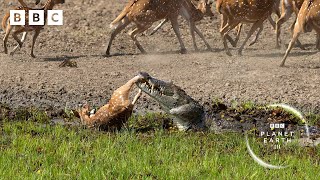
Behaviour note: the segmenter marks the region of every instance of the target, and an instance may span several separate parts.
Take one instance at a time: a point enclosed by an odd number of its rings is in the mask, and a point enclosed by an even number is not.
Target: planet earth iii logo
[[[264,160],[269,158],[269,160],[274,161],[280,161],[286,153],[281,153],[281,151],[286,151],[286,148],[293,144],[298,145],[299,143],[299,139],[303,137],[307,139],[310,139],[309,127],[307,122],[300,111],[288,105],[284,104],[274,104],[267,107],[280,109],[289,114],[294,116],[299,120],[298,124],[303,124],[302,128],[296,124],[294,128],[292,124],[280,122],[281,123],[271,123],[267,124],[267,127],[261,128],[254,134],[256,135],[249,140],[247,131],[245,135],[247,149],[249,153],[253,160],[263,167],[271,169],[279,169],[288,167],[291,164],[287,162],[282,162],[281,165],[275,165]],[[261,154],[260,157],[257,155],[258,151]],[[257,153],[255,153],[254,148]]]

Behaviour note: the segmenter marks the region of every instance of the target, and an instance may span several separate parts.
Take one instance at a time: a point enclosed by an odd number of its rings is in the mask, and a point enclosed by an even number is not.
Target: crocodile
[[[198,102],[188,95],[184,90],[170,82],[166,82],[155,78],[151,76],[145,72],[140,72],[139,75],[144,78],[140,81],[136,82],[137,87],[141,89],[145,93],[154,99],[162,106],[165,111],[173,116],[173,123],[177,126],[179,130],[183,131],[192,130],[201,130],[205,128],[205,115],[204,108]]]

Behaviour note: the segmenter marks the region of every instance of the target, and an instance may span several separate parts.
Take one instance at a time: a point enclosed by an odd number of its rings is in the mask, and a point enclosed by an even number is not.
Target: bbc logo
[[[270,125],[270,129],[284,129],[285,128],[285,124],[283,123],[273,123],[271,124]]]
[[[46,21],[47,23],[47,25],[51,25],[58,26],[63,25],[63,10],[48,10],[46,11],[47,15],[47,20],[45,20],[45,11],[43,10],[29,10],[28,13],[28,23],[29,25],[40,26],[44,26]],[[10,10],[10,24],[13,25],[26,25],[26,11],[24,10]]]

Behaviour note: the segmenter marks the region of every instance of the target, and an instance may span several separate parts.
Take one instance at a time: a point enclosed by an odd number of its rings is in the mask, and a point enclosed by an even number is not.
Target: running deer
[[[281,43],[280,37],[280,33],[281,25],[287,21],[291,16],[293,12],[297,15],[298,15],[300,9],[304,1],[305,0],[282,0],[281,3],[281,16],[276,23],[276,46],[277,48],[280,47],[280,41]],[[303,49],[304,49],[302,45],[298,39],[297,38],[297,43],[300,48]],[[291,26],[291,31],[293,31],[295,22],[295,20]]]
[[[246,43],[251,36],[256,30],[257,28],[261,28],[258,33],[259,35],[263,28],[263,23],[271,14],[276,0],[217,0],[216,7],[217,11],[221,14],[221,19],[222,19],[220,32],[223,39],[224,47],[227,55],[231,56],[231,54],[226,41],[228,36],[228,32],[233,29],[241,23],[253,23],[252,27],[248,33],[246,38],[242,45],[237,52],[241,55],[244,47]]]
[[[226,37],[233,47],[237,47],[236,46],[239,40],[241,31],[242,29],[243,24],[241,23],[236,27],[237,31],[236,29],[237,32],[235,40],[233,40],[228,34],[227,37]],[[272,12],[277,15],[277,16],[279,19],[281,15],[280,12],[279,6],[280,4],[280,0],[275,0],[274,6]],[[260,28],[254,39],[250,42],[249,46],[251,46],[256,43],[259,36],[262,31],[262,29]],[[274,29],[276,29],[276,22],[271,18],[273,17],[269,16],[268,19],[269,22],[273,28]]]
[[[4,17],[2,21],[2,27],[4,31],[5,29],[5,36],[3,40],[4,46],[4,51],[6,55],[8,53],[7,44],[8,39],[11,32],[14,28],[14,31],[12,35],[14,39],[18,42],[18,44],[13,50],[10,54],[12,56],[19,47],[21,48],[26,38],[28,32],[34,31],[34,34],[32,42],[31,53],[30,55],[34,58],[35,58],[35,56],[33,52],[34,48],[35,42],[40,32],[44,27],[44,26],[37,25],[37,26],[28,24],[28,14],[27,14],[29,10],[44,10],[45,12],[45,17],[43,18],[47,19],[47,10],[52,10],[55,4],[62,4],[66,1],[64,0],[48,0],[43,7],[38,9],[34,9],[26,7],[19,7],[14,10],[24,10],[26,11],[26,15],[25,19],[26,25],[23,26],[19,25],[10,25],[10,22],[7,22],[10,16],[10,12],[7,13]],[[17,36],[21,33],[23,33],[21,40]]]
[[[284,56],[280,65],[282,68],[285,64],[285,62],[288,56],[288,55],[293,47],[299,36],[302,32],[309,32],[313,29],[316,31],[317,35],[317,40],[316,47],[319,51],[320,49],[320,15],[319,17],[320,11],[320,0],[304,0],[304,1],[298,13],[296,21],[294,26],[292,39],[291,40]]]
[[[184,53],[187,51],[181,38],[178,22],[178,16],[181,15],[187,19],[189,23],[190,27],[190,31],[192,36],[195,49],[197,49],[196,47],[194,31],[196,31],[200,36],[205,43],[207,48],[211,50],[211,48],[199,30],[195,27],[193,19],[191,17],[190,9],[194,7],[190,1],[191,0],[130,0],[130,1],[123,10],[120,14],[110,25],[112,30],[111,35],[106,52],[106,55],[110,55],[110,49],[113,41],[117,34],[118,34],[127,26],[132,22],[136,25],[135,29],[130,32],[129,34],[137,47],[142,53],[146,53],[146,52],[141,45],[137,39],[137,35],[144,32],[146,30],[151,27],[153,23],[159,20],[165,19],[169,19],[180,44],[180,52]]]
[[[193,1],[195,0],[191,0],[191,1],[194,6],[194,8],[191,8],[191,17],[195,23],[196,22],[200,21],[206,16],[212,18],[214,15],[211,9],[213,2],[209,2],[209,0],[201,0],[198,2]],[[156,26],[150,34],[151,35],[152,35],[158,31],[165,23],[169,21],[169,19],[167,18],[162,21],[161,22],[158,26]]]
[[[143,81],[143,77],[141,75],[137,75],[125,84],[114,91],[108,103],[100,108],[96,113],[90,113],[90,108],[88,104],[84,105],[83,108],[79,109],[78,111],[82,124],[86,125],[89,128],[96,128],[104,130],[115,130],[115,129],[119,130],[126,121],[128,120],[132,113],[134,105],[142,94],[141,90],[137,93],[132,102],[129,99],[129,94],[136,82]]]

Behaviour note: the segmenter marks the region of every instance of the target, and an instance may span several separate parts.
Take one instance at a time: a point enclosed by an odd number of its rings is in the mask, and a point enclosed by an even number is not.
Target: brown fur
[[[302,32],[308,31],[315,30],[317,34],[317,41],[316,46],[319,51],[320,49],[320,40],[319,42],[320,34],[320,19],[319,15],[320,11],[320,0],[305,0],[302,5],[297,16],[296,22],[294,26],[292,39],[291,40],[284,56],[280,66],[284,66],[286,60],[288,55],[293,47],[299,36]]]
[[[2,29],[5,30],[6,29],[6,25],[9,18],[10,17],[10,13],[6,13],[4,17],[3,16],[2,25]],[[27,7],[27,6],[24,2],[23,0],[18,0],[18,1],[21,5],[23,7]],[[35,3],[36,5],[41,1],[39,0],[34,0],[36,1]]]
[[[246,43],[251,36],[255,31],[258,27],[261,31],[263,28],[263,23],[271,14],[275,4],[275,0],[217,0],[216,9],[221,15],[221,19],[222,19],[220,32],[222,36],[226,53],[231,56],[226,40],[228,36],[228,32],[233,29],[241,23],[253,23],[253,24],[245,40],[241,46],[238,51],[240,56],[244,47]]]
[[[280,47],[280,33],[281,25],[287,21],[291,16],[293,12],[297,15],[298,15],[300,9],[303,3],[303,0],[282,0],[281,3],[281,16],[276,23],[276,46],[277,48]],[[299,40],[297,38],[297,42],[300,48],[303,49],[304,49]],[[295,20],[291,26],[291,31],[293,31]]]
[[[213,13],[211,10],[212,2],[208,2],[208,0],[201,0],[198,2],[190,1],[193,3],[189,5],[191,6],[187,6],[190,8],[191,17],[195,23],[196,22],[201,20],[205,17],[203,16],[207,16],[211,18],[215,15]],[[151,35],[152,35],[160,29],[165,23],[169,21],[168,19],[164,19],[158,26],[156,26],[150,34]]]
[[[100,108],[94,115],[88,115],[90,109],[89,105],[85,105],[82,109],[78,110],[78,112],[83,124],[90,128],[96,127],[102,129],[120,129],[122,126],[128,119],[131,115],[135,103],[140,96],[141,95],[141,91],[137,94],[132,102],[129,99],[129,95],[132,88],[135,83],[143,78],[138,75],[116,90],[113,93],[108,103]]]
[[[31,57],[35,57],[34,53],[33,52],[35,42],[37,38],[44,26],[31,26],[27,24],[28,22],[28,16],[26,13],[26,25],[22,26],[17,25],[17,26],[10,25],[10,22],[7,22],[8,19],[10,15],[10,12],[7,12],[2,21],[2,26],[6,32],[5,36],[3,40],[4,46],[4,51],[7,55],[8,51],[8,50],[6,45],[10,34],[12,29],[14,29],[13,35],[14,39],[18,42],[18,46],[14,48],[14,50],[9,55],[13,55],[16,49],[19,47],[21,48],[25,39],[24,37],[26,36],[27,32],[33,31],[35,32],[33,38],[31,52]],[[38,10],[45,10],[45,11],[53,9],[54,5],[59,4],[63,4],[65,0],[48,0],[44,6],[40,9],[35,9]],[[17,7],[19,8],[15,8],[15,10],[24,10],[27,12],[30,10],[34,10],[34,9],[27,7]],[[19,33],[24,33],[21,42],[18,37]],[[46,14],[48,13],[45,13],[45,20],[46,18]]]
[[[227,38],[232,45],[233,47],[237,47],[236,46],[239,40],[241,31],[243,24],[241,23],[236,27],[237,31],[236,38],[234,41],[230,36],[227,35]],[[279,7],[280,1],[278,0],[276,0],[273,8],[272,12],[276,14],[278,18],[281,16]],[[250,42],[249,46],[255,44],[259,36],[262,31],[262,29],[260,29],[253,40]],[[274,29],[276,29],[276,24],[270,15],[268,18],[269,23],[271,24]]]
[[[106,52],[107,55],[110,55],[110,51],[113,39],[128,25],[132,22],[135,23],[136,27],[134,30],[129,33],[134,43],[142,53],[146,53],[146,52],[141,45],[137,39],[137,35],[144,32],[146,30],[151,27],[153,23],[159,20],[168,18],[171,23],[175,33],[179,41],[182,54],[186,51],[185,47],[182,41],[177,20],[179,14],[184,15],[190,24],[190,31],[194,40],[194,31],[195,31],[203,37],[199,30],[195,27],[193,19],[191,18],[190,7],[190,0],[155,0],[157,1],[149,0],[130,0],[126,6],[122,11],[118,17],[110,24],[112,31],[111,35]],[[208,43],[204,40],[207,46],[211,49]],[[194,41],[194,46],[196,46]]]

